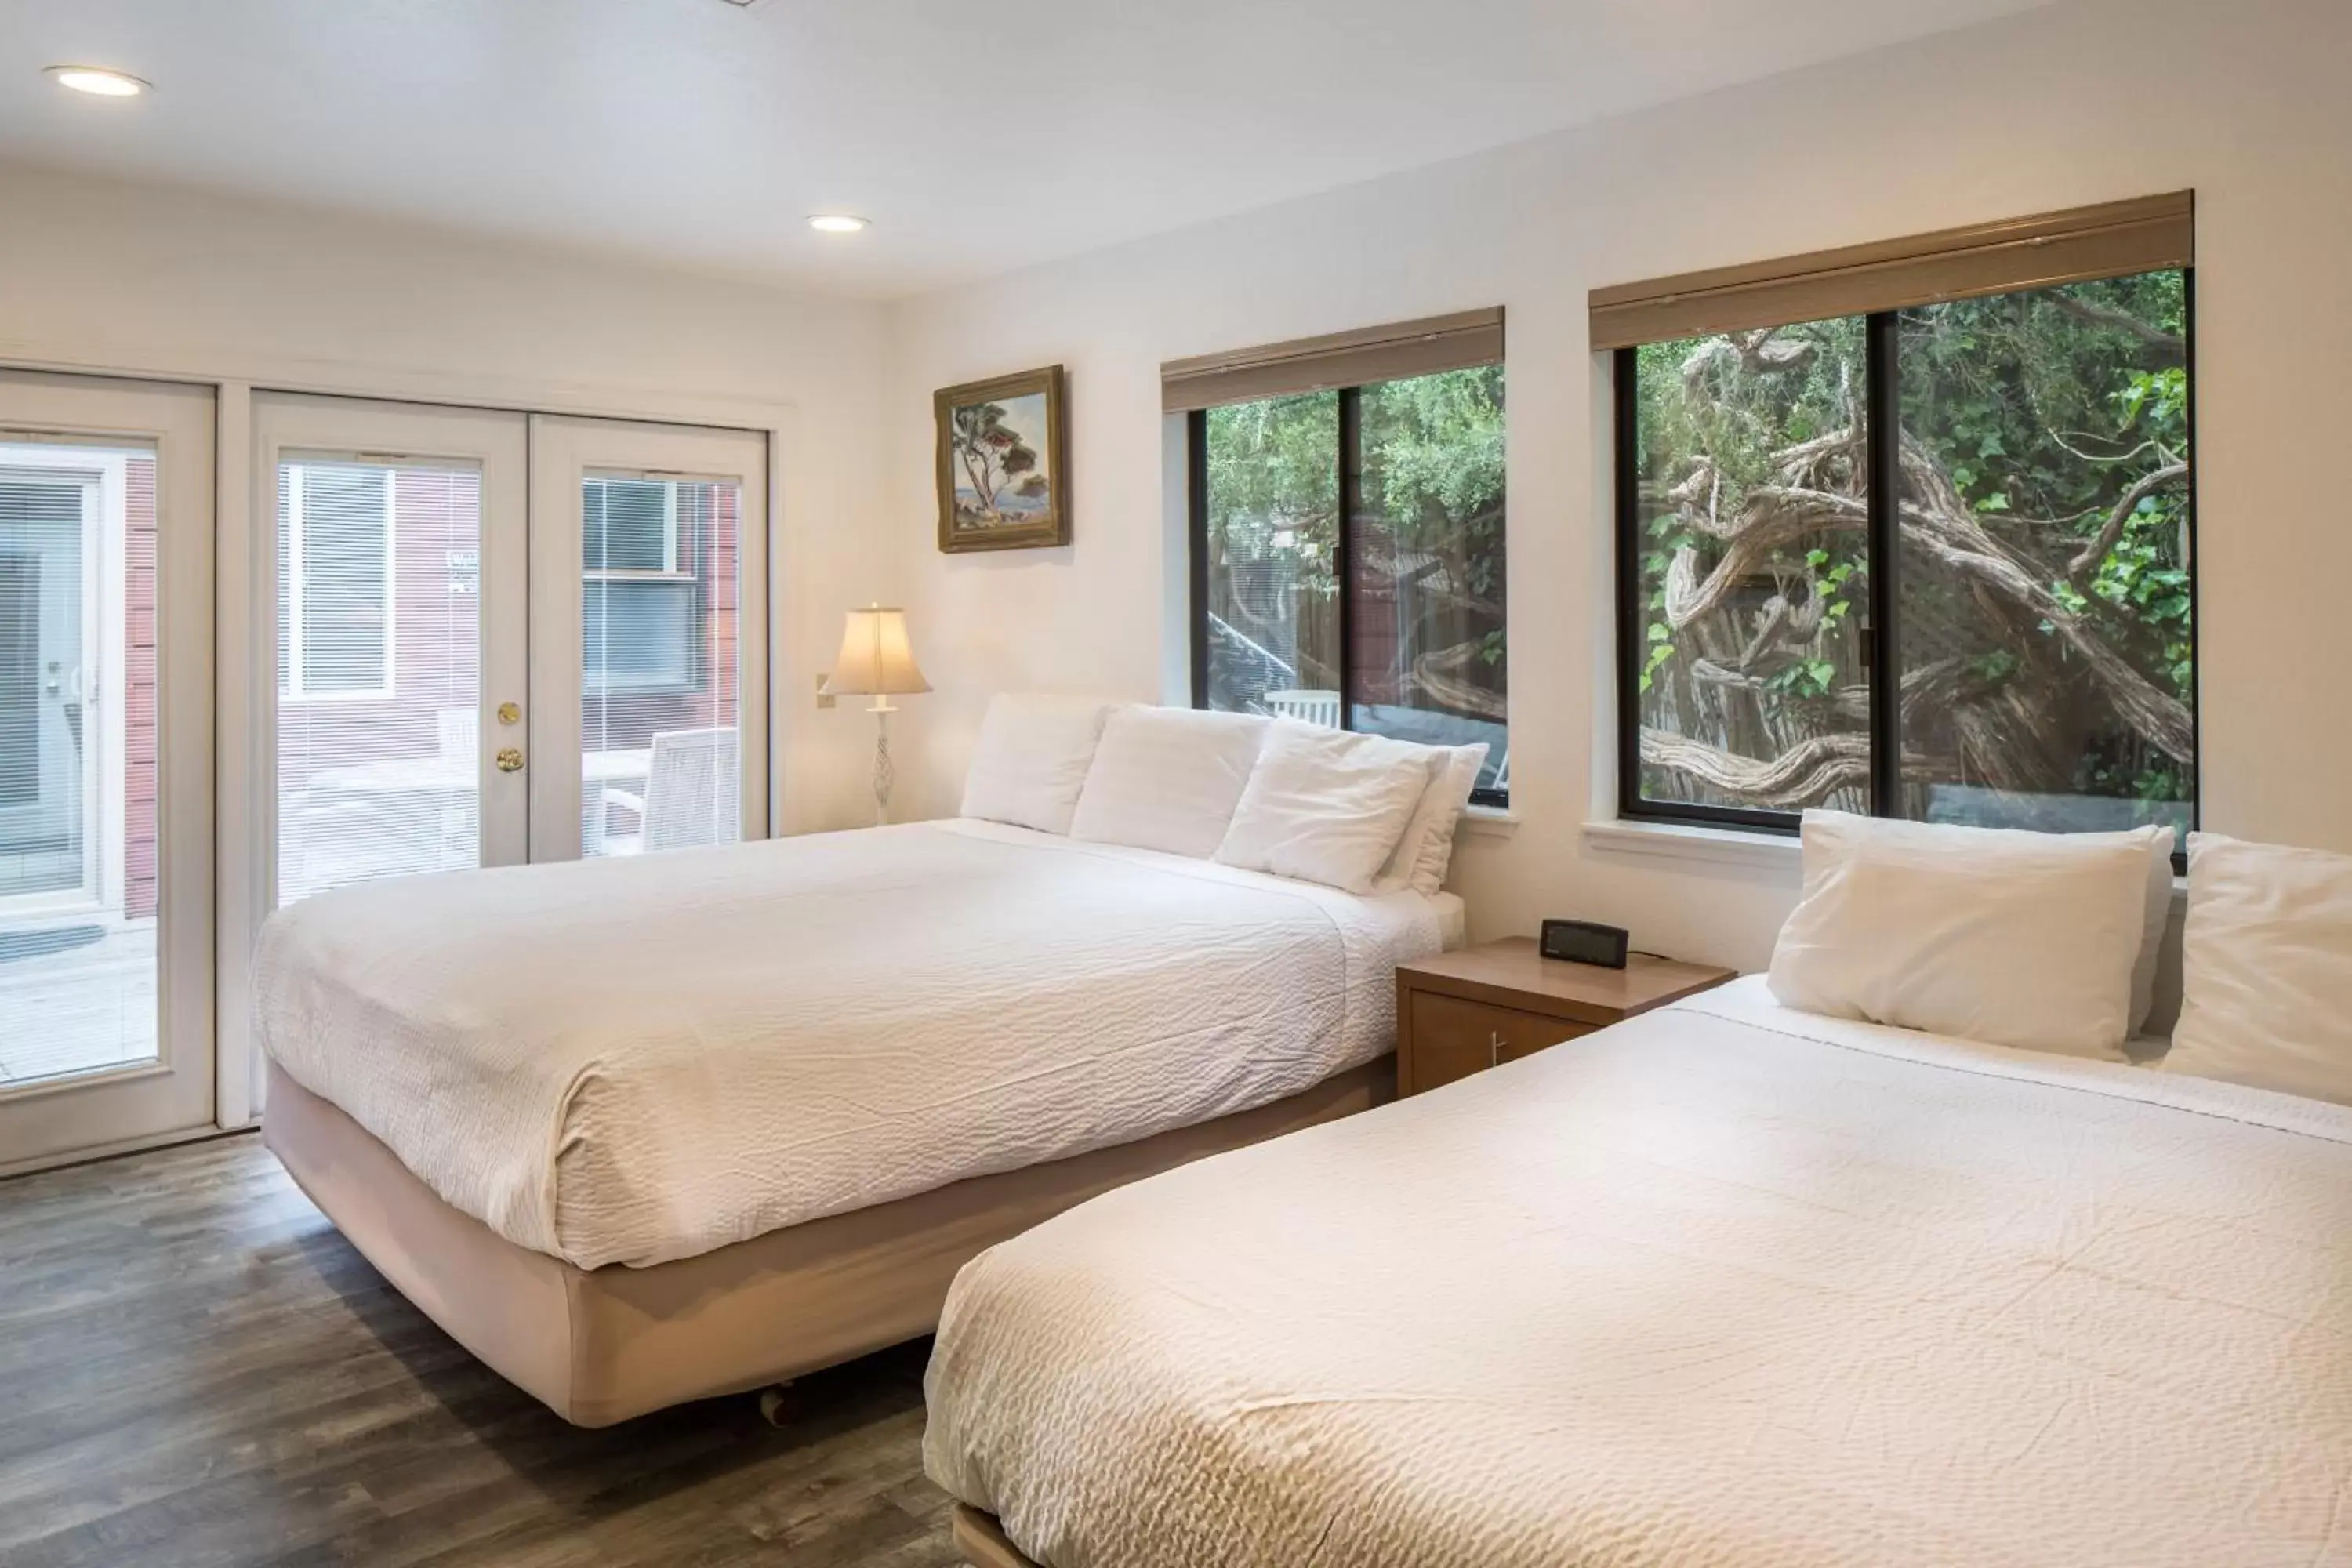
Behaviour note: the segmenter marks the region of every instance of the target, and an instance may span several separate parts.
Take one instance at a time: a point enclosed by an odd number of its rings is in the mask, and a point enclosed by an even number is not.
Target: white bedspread
[[[328,893],[279,913],[264,929],[257,964],[257,1024],[265,1049],[294,1079],[348,1111],[446,1200],[519,1244],[590,1267],[651,1264],[954,1182],[1122,1142],[1281,1099],[1393,1046],[1393,963],[1439,950],[1450,902],[1407,893],[1368,898],[1181,858],[974,823],[916,825],[620,859],[421,878]]]
[[[2352,1559],[2352,1110],[2261,1092],[1786,1013],[1752,980],[1383,1110],[1205,1162],[1098,1198],[976,1258],[955,1282],[928,1378],[929,1473],[1051,1568],[1332,1568],[1954,1565],[2307,1568]]]

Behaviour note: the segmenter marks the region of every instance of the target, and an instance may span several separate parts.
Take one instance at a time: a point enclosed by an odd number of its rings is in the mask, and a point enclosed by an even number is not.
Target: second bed
[[[1748,1567],[2347,1564],[2352,1547],[2352,1110],[2253,1089],[1801,1014],[1778,1005],[1752,978],[1374,1112],[1126,1187],[990,1251],[958,1279],[929,1371],[928,1469],[963,1506],[958,1537],[975,1563],[1098,1568],[1375,1563],[1409,1568],[1738,1563]]]

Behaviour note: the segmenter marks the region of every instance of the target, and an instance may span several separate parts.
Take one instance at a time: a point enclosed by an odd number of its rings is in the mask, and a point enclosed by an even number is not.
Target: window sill
[[[1599,851],[1721,865],[1793,870],[1801,864],[1801,845],[1796,837],[1733,828],[1703,827],[1678,824],[1619,820],[1586,822],[1582,830],[1585,843]]]
[[[1458,822],[1458,832],[1475,837],[1508,838],[1517,830],[1520,820],[1507,808],[1475,805],[1466,805]]]

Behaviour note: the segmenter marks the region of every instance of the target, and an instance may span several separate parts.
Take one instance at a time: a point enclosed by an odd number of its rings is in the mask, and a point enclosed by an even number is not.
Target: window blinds
[[[1496,307],[1162,363],[1161,371],[1163,412],[1182,412],[1350,385],[1366,385],[1423,374],[1500,363],[1504,357],[1504,311]]]
[[[1654,279],[1593,289],[1589,298],[1591,348],[1597,352],[1691,337],[1907,309],[1937,302],[2193,265],[2193,192],[2179,192]]]

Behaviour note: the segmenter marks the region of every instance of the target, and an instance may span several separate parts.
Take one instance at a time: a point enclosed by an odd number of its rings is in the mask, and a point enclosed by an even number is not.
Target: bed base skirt
[[[925,1194],[785,1228],[698,1256],[643,1268],[613,1266],[589,1270],[512,1243],[443,1201],[378,1139],[270,1063],[262,1136],[300,1188],[391,1284],[478,1359],[576,1426],[602,1426],[674,1405],[781,1382],[933,1331],[954,1274],[979,1252],[1097,1194],[1191,1161],[1362,1110],[1392,1096],[1393,1056],[1347,1070],[1284,1100],[1194,1126],[1017,1171],[968,1179]]]

